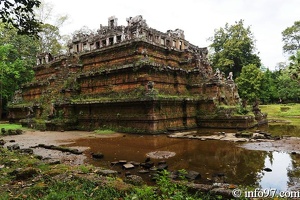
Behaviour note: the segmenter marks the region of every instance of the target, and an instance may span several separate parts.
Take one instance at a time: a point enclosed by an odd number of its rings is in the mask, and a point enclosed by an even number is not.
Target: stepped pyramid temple
[[[127,19],[127,26],[118,26],[118,19],[113,16],[108,19],[108,26],[101,26],[96,34],[85,35],[81,33],[74,36],[72,41],[68,44],[69,49],[66,55],[54,56],[48,53],[43,53],[37,56],[37,64],[34,68],[35,74],[34,80],[23,85],[20,90],[16,91],[13,101],[9,105],[9,117],[10,121],[44,130],[84,130],[107,129],[133,133],[163,133],[169,131],[203,127],[240,129],[252,127],[265,121],[265,116],[258,112],[246,116],[237,114],[238,105],[240,101],[236,86],[232,78],[232,74],[226,75],[218,70],[213,71],[207,59],[208,48],[200,48],[188,42],[185,38],[184,31],[179,29],[168,31],[164,33],[149,27],[142,16],[131,17]]]

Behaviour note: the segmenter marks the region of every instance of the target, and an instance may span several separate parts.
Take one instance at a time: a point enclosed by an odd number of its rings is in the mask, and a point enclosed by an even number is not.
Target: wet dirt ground
[[[27,148],[34,147],[40,144],[52,145],[59,146],[69,145],[75,143],[76,140],[86,138],[99,138],[116,137],[120,137],[123,135],[118,133],[106,135],[102,135],[96,134],[92,132],[76,131],[68,131],[64,132],[54,131],[37,131],[26,131],[21,135],[17,135],[5,136],[1,138],[6,142],[5,147],[15,144],[19,145],[21,149]],[[42,156],[44,159],[55,160],[60,160],[61,163],[65,163],[77,165],[83,164],[86,157],[84,154],[76,155],[69,153],[62,152],[58,151],[37,147],[33,148],[34,154]],[[81,151],[84,151],[88,149],[88,147],[73,146],[72,148],[75,148]]]
[[[122,134],[118,133],[105,135],[96,134],[92,132],[74,131],[56,132],[58,131],[25,131],[22,135],[6,136],[0,138],[6,141],[5,146],[18,144],[21,149],[33,147],[34,154],[42,156],[45,160],[50,162],[59,160],[62,163],[74,165],[87,164],[91,164],[100,167],[111,168],[111,161],[117,161],[121,159],[143,162],[149,152],[164,151],[176,152],[176,156],[168,158],[169,170],[187,169],[201,172],[202,179],[205,183],[215,179],[215,174],[226,174],[226,181],[236,184],[242,184],[251,185],[257,181],[257,174],[264,168],[267,152],[281,152],[290,154],[294,152],[300,155],[300,138],[290,137],[286,137],[280,140],[263,142],[242,142],[211,140],[204,141],[192,139],[169,138],[165,135],[144,135]],[[65,146],[83,151],[83,154],[78,155],[37,147],[40,144],[60,146]],[[100,152],[106,156],[100,161],[92,159],[91,152]],[[123,171],[117,167],[112,169],[123,172]],[[160,160],[152,159],[155,163]],[[288,159],[291,160],[291,156],[287,155]],[[287,170],[283,170],[285,174]]]
[[[21,149],[24,148],[28,148],[42,144],[61,146],[73,144],[78,140],[82,139],[105,138],[122,137],[124,135],[119,133],[104,135],[96,134],[92,132],[78,131],[67,131],[63,132],[55,131],[25,131],[22,135],[18,135],[6,136],[2,138],[7,142],[5,146],[11,145],[16,143],[20,145]],[[287,153],[295,152],[300,154],[300,138],[294,137],[287,137],[280,140],[263,142],[249,142],[241,144],[240,146],[247,149],[251,150],[274,151],[286,152]],[[73,155],[69,153],[65,153],[53,150],[46,149],[42,148],[34,148],[34,153],[42,156],[45,158],[58,159],[62,162],[73,164],[84,164],[85,155]],[[76,146],[72,146],[72,148],[76,148],[82,151],[86,150],[90,147]]]
[[[300,138],[296,137],[286,137],[280,140],[279,140],[264,142],[249,142],[242,145],[240,146],[242,147],[251,150],[252,150],[273,151],[291,153],[294,152],[298,154],[300,154]]]

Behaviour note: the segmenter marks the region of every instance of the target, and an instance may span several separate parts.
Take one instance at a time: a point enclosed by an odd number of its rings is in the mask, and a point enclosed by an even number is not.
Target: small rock
[[[232,190],[230,189],[219,188],[215,188],[209,191],[213,194],[220,195],[224,197],[226,200],[226,197],[231,199],[233,197],[232,194]]]
[[[140,163],[139,162],[131,161],[129,162],[127,162],[133,164],[135,166],[140,166]]]
[[[129,175],[128,177],[127,175],[124,181],[124,182],[129,183],[136,186],[140,186],[144,184],[144,182],[142,178],[142,177],[135,175]]]
[[[177,171],[172,171],[169,176],[171,179],[177,179],[179,175],[179,172]]]
[[[150,171],[148,170],[141,170],[139,171],[138,172],[138,173],[143,174],[150,173]]]
[[[120,163],[117,161],[113,161],[112,163],[111,161],[111,166],[114,166]]]
[[[213,174],[213,177],[224,177],[225,175],[226,174],[222,172],[218,172],[218,173]]]
[[[6,142],[2,139],[0,141],[0,145],[3,146]]]
[[[144,166],[143,167],[148,169],[154,166],[154,163],[151,161],[144,163]]]
[[[8,142],[13,143],[15,142],[15,140],[11,140]]]
[[[27,148],[23,149],[18,150],[22,153],[31,154],[33,154],[33,149]]]
[[[200,173],[199,173],[195,171],[188,171],[188,172],[185,176],[186,178],[190,180],[194,180],[200,178],[201,178],[201,177]]]
[[[162,171],[162,170],[166,170],[168,167],[168,165],[166,164],[161,164],[157,166],[157,170]]]
[[[39,173],[37,169],[31,167],[27,167],[29,168],[15,170],[13,173],[15,174],[16,178],[16,180],[25,180],[27,179],[35,176]]]
[[[158,170],[157,167],[154,166],[149,169],[151,171],[157,171]]]
[[[126,169],[133,169],[134,167],[134,165],[130,163],[127,163],[123,165],[123,168]]]
[[[20,129],[16,129],[16,131],[15,131],[17,135],[20,135],[24,132]]]
[[[43,156],[39,155],[35,155],[35,159],[36,158],[40,160],[44,159],[43,158]]]
[[[125,171],[125,176],[127,176],[131,175],[131,174],[128,170],[126,173]]]
[[[61,161],[59,160],[50,159],[46,162],[50,165],[54,165],[61,164]]]
[[[164,160],[162,160],[158,162],[158,165],[162,164],[166,164],[166,161]]]
[[[269,133],[264,133],[264,135],[266,138],[271,137],[271,134]]]
[[[263,170],[267,172],[272,172],[272,169],[268,168],[264,168]]]
[[[70,149],[69,152],[73,154],[79,155],[83,153],[83,152],[77,149]]]
[[[16,150],[20,149],[20,148],[19,144],[12,144],[14,145],[7,146],[7,149],[13,151],[11,150]]]
[[[118,161],[120,165],[121,163],[122,165],[127,163],[127,161],[125,160],[120,160]]]
[[[114,176],[118,174],[118,172],[113,170],[106,169],[104,170],[99,170],[95,171],[97,174],[105,176]]]
[[[91,153],[92,157],[92,158],[97,159],[102,159],[104,157],[103,153]]]

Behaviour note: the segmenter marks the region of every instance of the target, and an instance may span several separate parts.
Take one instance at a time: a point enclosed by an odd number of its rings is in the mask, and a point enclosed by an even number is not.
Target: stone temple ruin
[[[207,59],[208,48],[200,48],[185,40],[184,31],[179,29],[169,30],[164,33],[149,27],[142,16],[131,17],[127,19],[127,26],[118,26],[117,19],[113,16],[108,19],[108,26],[101,26],[96,34],[87,35],[83,34],[75,35],[69,45],[69,51],[67,55],[53,56],[47,52],[37,56],[37,64],[34,68],[36,79],[21,86],[21,90],[15,92],[14,100],[9,104],[9,121],[17,122],[40,129],[49,130],[82,130],[111,129],[126,132],[149,133],[160,133],[172,130],[196,128],[201,127],[224,128],[248,128],[264,121],[264,117],[251,115],[243,116],[234,114],[240,100],[235,83],[232,78],[232,73],[226,78],[225,74],[218,70],[214,73]]]

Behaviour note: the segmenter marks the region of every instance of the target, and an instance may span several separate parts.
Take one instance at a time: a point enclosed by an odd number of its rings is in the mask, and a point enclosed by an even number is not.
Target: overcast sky
[[[195,45],[202,47],[208,46],[210,43],[207,39],[214,35],[214,30],[225,26],[226,23],[233,24],[243,18],[245,26],[250,26],[256,40],[256,47],[263,64],[270,69],[274,69],[277,63],[286,61],[288,57],[283,55],[282,48],[283,45],[281,32],[286,28],[293,25],[294,22],[300,20],[300,0],[151,0],[147,1],[143,0],[108,0],[110,1],[90,0],[73,1],[67,0],[44,0],[50,2],[54,5],[54,11],[61,14],[68,14],[69,18],[69,22],[62,29],[63,34],[70,34],[84,26],[97,30],[101,24],[107,25],[108,17],[115,16],[118,18],[118,25],[127,25],[126,18],[138,15],[142,15],[149,27],[165,32],[170,29],[181,28],[185,33],[185,39]]]

